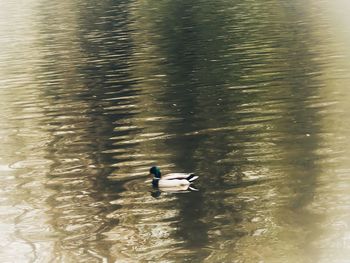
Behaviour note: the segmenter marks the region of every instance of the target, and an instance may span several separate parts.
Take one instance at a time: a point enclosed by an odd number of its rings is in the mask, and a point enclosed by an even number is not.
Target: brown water
[[[0,262],[334,262],[350,262],[350,17],[350,5],[346,0],[244,1],[166,1],[92,1],[2,0],[0,4],[0,201]],[[155,192],[147,181],[148,168],[156,164],[165,172],[195,171],[199,176],[198,192],[179,193]]]

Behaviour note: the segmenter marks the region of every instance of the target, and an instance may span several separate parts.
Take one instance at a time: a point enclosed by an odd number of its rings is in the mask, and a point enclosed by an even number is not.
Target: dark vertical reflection
[[[128,3],[124,2],[113,3],[109,1],[69,2],[64,1],[54,5],[43,3],[38,14],[42,21],[51,20],[48,24],[42,23],[40,32],[43,36],[39,44],[45,47],[44,64],[40,66],[40,81],[43,86],[43,96],[47,103],[45,110],[47,132],[51,134],[47,147],[47,157],[53,161],[49,174],[48,188],[56,192],[47,200],[51,207],[52,223],[58,233],[63,233],[56,246],[56,257],[62,260],[66,258],[79,261],[89,260],[113,259],[109,251],[109,241],[104,242],[102,234],[119,222],[114,218],[108,218],[108,214],[119,207],[110,203],[122,190],[122,185],[109,180],[108,175],[114,170],[113,165],[119,161],[120,147],[114,143],[115,138],[128,136],[132,131],[115,129],[114,123],[130,117],[138,110],[128,107],[136,93],[134,85],[137,81],[131,78],[129,61],[132,46],[128,26]],[[60,18],[59,13],[65,13],[64,18]]]
[[[157,33],[150,41],[149,45],[156,45],[156,51],[166,62],[160,72],[166,80],[160,92],[156,93],[157,101],[163,102],[157,110],[181,120],[167,123],[166,133],[176,133],[176,137],[167,140],[168,151],[173,151],[171,161],[178,170],[200,170],[202,190],[191,198],[178,196],[179,218],[176,234],[177,238],[184,241],[184,247],[194,248],[185,258],[202,261],[205,257],[229,260],[246,249],[235,244],[244,236],[261,235],[263,240],[267,225],[259,221],[268,216],[264,210],[268,207],[276,211],[277,216],[269,219],[271,224],[290,224],[295,226],[287,230],[296,240],[303,231],[304,244],[310,243],[314,215],[302,211],[312,200],[316,179],[320,173],[313,162],[321,157],[314,154],[319,144],[318,138],[320,117],[311,106],[318,99],[322,83],[317,81],[322,66],[314,62],[314,57],[318,55],[314,46],[320,45],[311,33],[303,14],[298,14],[300,6],[291,4],[285,5],[271,2],[267,5],[249,1],[239,4],[231,3],[190,1],[145,5],[140,8],[146,17],[152,13],[153,19],[142,21],[142,29]],[[223,253],[209,252],[212,245],[217,249],[221,242],[226,244],[220,246]],[[279,195],[281,199],[277,204],[268,194]],[[287,216],[279,215],[281,206],[288,211]],[[231,220],[230,228],[217,226]],[[251,256],[250,260],[258,260],[257,254],[265,252],[259,251]],[[293,252],[302,254],[304,250],[301,245]],[[266,178],[274,178],[277,182],[263,183]],[[289,220],[301,215],[306,220]],[[250,188],[260,192],[254,194]],[[271,233],[272,237],[281,233]],[[281,20],[286,16],[286,21]]]

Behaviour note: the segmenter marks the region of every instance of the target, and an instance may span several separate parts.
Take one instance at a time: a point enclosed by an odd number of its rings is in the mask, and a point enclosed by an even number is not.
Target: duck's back
[[[168,180],[181,179],[186,179],[192,175],[195,175],[192,173],[172,173],[162,176],[162,179]]]
[[[190,184],[190,182],[188,180],[184,179],[170,179],[168,180],[159,180],[158,185],[158,187],[162,188],[171,187],[186,186]]]

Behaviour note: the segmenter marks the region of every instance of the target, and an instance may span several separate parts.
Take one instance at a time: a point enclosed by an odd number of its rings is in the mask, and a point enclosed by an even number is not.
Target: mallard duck
[[[167,188],[188,187],[192,182],[198,178],[199,177],[192,173],[172,173],[162,176],[159,168],[155,166],[154,165],[151,169],[150,167],[150,174],[154,176],[153,177],[152,183],[153,187],[162,188]]]

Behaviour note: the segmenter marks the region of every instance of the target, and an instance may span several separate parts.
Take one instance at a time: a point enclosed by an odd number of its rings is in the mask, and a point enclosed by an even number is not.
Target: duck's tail
[[[191,190],[192,191],[196,191],[196,192],[200,191],[196,188],[192,186],[190,186],[187,188]]]
[[[192,182],[198,178],[199,176],[194,175],[196,174],[190,174],[186,179],[190,182]]]

